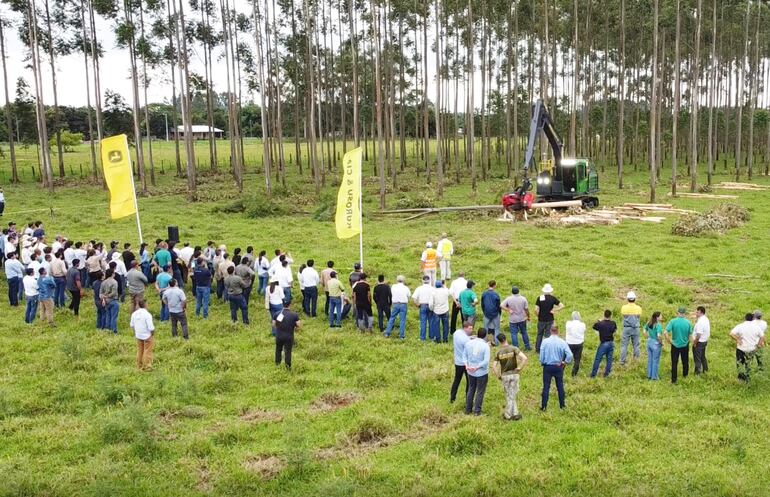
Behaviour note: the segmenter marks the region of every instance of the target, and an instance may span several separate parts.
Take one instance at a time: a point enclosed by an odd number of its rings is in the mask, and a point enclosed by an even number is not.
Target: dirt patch
[[[424,424],[430,427],[440,427],[448,423],[449,420],[446,414],[445,414],[436,408],[432,408],[427,411],[422,415],[421,420]]]
[[[196,488],[200,491],[206,493],[210,492],[212,490],[213,486],[211,482],[212,473],[206,464],[201,464],[196,470],[196,475],[197,479],[196,484]]]
[[[325,412],[332,411],[346,407],[356,402],[359,398],[358,394],[351,392],[345,392],[341,393],[337,392],[328,392],[323,394],[311,404],[311,412]]]
[[[279,422],[283,420],[283,415],[274,411],[269,411],[259,408],[244,408],[239,415],[239,418],[243,421],[251,423],[266,422]]]
[[[286,464],[283,460],[274,456],[261,455],[263,456],[249,456],[243,463],[243,468],[250,472],[259,475],[264,480],[268,480],[273,478],[276,476],[285,468]]]

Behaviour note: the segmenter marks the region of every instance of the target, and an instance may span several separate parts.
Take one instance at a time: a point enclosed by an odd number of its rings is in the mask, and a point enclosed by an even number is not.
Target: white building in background
[[[192,125],[192,136],[194,140],[204,140],[209,138],[212,133],[215,138],[223,138],[224,134],[223,130],[215,127],[210,128],[206,125]],[[185,131],[184,126],[179,125],[176,129],[176,132],[181,140],[185,137]]]

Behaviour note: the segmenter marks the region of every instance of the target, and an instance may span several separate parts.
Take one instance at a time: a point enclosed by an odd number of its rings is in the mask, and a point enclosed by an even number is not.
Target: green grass
[[[231,328],[226,307],[215,303],[210,321],[190,319],[191,341],[171,340],[167,322],[158,326],[154,372],[141,374],[134,370],[134,341],[129,331],[127,306],[121,308],[118,337],[95,332],[91,297],[85,298],[80,322],[59,311],[56,330],[23,324],[22,310],[0,305],[0,496],[378,495],[505,496],[514,495],[767,496],[769,381],[767,372],[745,386],[735,380],[734,350],[727,333],[746,311],[767,306],[766,289],[769,273],[765,262],[770,233],[767,192],[740,192],[738,203],[751,210],[751,222],[720,237],[691,239],[671,236],[672,217],[661,225],[625,221],[617,227],[538,228],[525,223],[511,224],[475,214],[440,215],[407,222],[375,215],[377,180],[366,179],[365,264],[368,273],[406,274],[412,287],[416,283],[419,257],[424,242],[447,230],[457,246],[454,267],[480,282],[495,278],[503,295],[514,282],[532,302],[544,282],[550,282],[567,307],[557,320],[561,323],[576,309],[591,323],[605,307],[618,311],[627,290],[634,288],[646,313],[660,309],[669,318],[678,305],[706,305],[712,321],[709,377],[689,378],[670,386],[668,348],[663,354],[660,383],[646,382],[643,363],[617,370],[609,380],[586,378],[598,341],[589,334],[580,377],[567,380],[568,410],[538,413],[541,378],[535,355],[522,377],[519,405],[525,418],[519,423],[502,422],[503,395],[499,381],[491,379],[482,418],[465,418],[461,406],[447,404],[452,369],[451,346],[418,343],[417,312],[410,308],[406,342],[359,335],[348,322],[341,331],[330,331],[321,319],[308,321],[298,336],[292,374],[275,368],[267,314],[258,303],[251,306],[252,326]],[[187,204],[181,194],[184,182],[167,175],[139,202],[146,239],[164,236],[167,224],[179,225],[183,239],[200,244],[211,238],[230,247],[285,248],[299,259],[334,260],[343,269],[358,259],[358,240],[336,240],[331,222],[312,218],[319,204],[307,179],[292,174],[290,184],[274,201],[293,208],[294,215],[253,219],[213,210],[237,198],[228,175],[202,178],[203,202]],[[43,219],[49,234],[66,233],[70,238],[137,241],[133,219],[108,220],[106,192],[99,187],[72,183],[49,195],[32,183],[6,187],[6,220]],[[496,203],[510,184],[498,174],[471,194],[467,180],[449,187],[443,204]],[[645,200],[646,175],[630,174],[625,191],[616,191],[612,175],[602,176],[602,205]],[[388,193],[390,206],[402,195],[418,198],[435,194],[409,166],[400,191]],[[246,196],[260,196],[264,180],[252,172],[246,179]],[[677,206],[703,210],[717,201],[680,199]],[[732,273],[742,279],[708,279],[707,273]],[[158,298],[150,297],[150,310],[158,313]]]

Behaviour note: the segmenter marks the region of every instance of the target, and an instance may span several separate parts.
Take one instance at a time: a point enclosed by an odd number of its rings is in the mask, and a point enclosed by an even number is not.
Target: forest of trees
[[[243,188],[244,135],[263,137],[265,190],[269,194],[275,182],[284,182],[288,164],[284,145],[295,150],[293,166],[313,180],[317,192],[336,171],[339,153],[361,142],[372,146],[383,207],[387,181],[396,186],[406,165],[416,163],[440,196],[446,177],[475,184],[498,170],[512,178],[519,173],[532,100],[544,98],[564,135],[566,154],[592,157],[602,170],[617,169],[620,188],[627,168],[648,168],[652,201],[664,167],[673,179],[686,177],[695,191],[700,168],[706,168],[708,182],[720,163],[738,178],[767,173],[770,166],[770,6],[759,0],[443,0],[0,0],[0,41],[15,35],[25,45],[28,74],[16,81],[7,81],[5,42],[2,46],[5,109],[1,133],[7,140],[15,179],[14,140],[39,142],[41,181],[53,190],[55,174],[64,175],[62,152],[50,154],[48,144],[65,128],[95,139],[125,131],[136,145],[139,188],[144,192],[156,176],[151,138],[164,136],[166,116],[170,127],[204,123],[225,129],[229,140],[226,151],[214,139],[208,143],[208,163],[216,169],[223,155],[238,188]],[[87,104],[84,108],[59,107],[55,75],[59,57],[80,53],[87,84],[83,89]],[[132,85],[132,95],[123,97],[101,86],[100,59],[115,46],[126,50]],[[196,199],[196,161],[191,141],[176,142],[176,170],[187,179],[189,199]],[[167,85],[169,96],[165,103],[147,102],[149,84]],[[97,144],[91,141],[92,174],[99,175]],[[203,58],[203,72],[191,69],[190,54]],[[224,89],[213,86],[214,73],[227,75]],[[52,94],[44,94],[42,77],[51,77]],[[101,36],[96,23],[111,25],[110,36]]]

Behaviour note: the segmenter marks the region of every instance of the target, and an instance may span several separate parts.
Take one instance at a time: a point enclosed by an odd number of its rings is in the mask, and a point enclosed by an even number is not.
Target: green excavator
[[[538,99],[534,105],[524,166],[524,177],[521,185],[512,193],[503,196],[503,205],[507,211],[528,210],[536,200],[530,191],[533,186],[528,174],[534,160],[535,148],[541,131],[544,134],[552,150],[553,158],[540,162],[540,171],[535,179],[536,187],[537,201],[546,202],[569,200],[581,200],[584,207],[591,208],[598,206],[598,199],[595,195],[599,190],[599,182],[596,167],[590,159],[580,158],[562,158],[563,144],[554,126],[551,116],[542,100]]]

